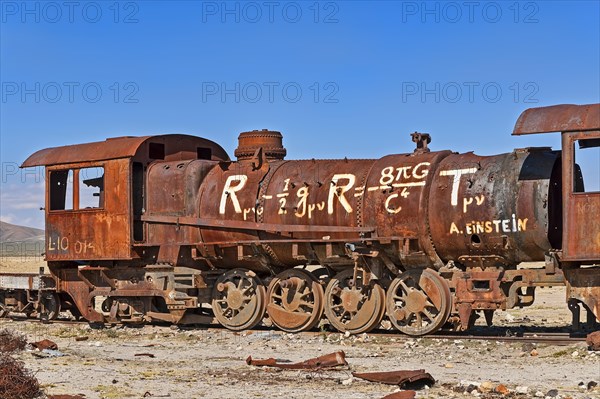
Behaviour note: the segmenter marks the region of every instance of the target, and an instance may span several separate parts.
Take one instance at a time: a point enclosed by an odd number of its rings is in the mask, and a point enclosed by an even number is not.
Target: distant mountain
[[[0,242],[4,243],[15,242],[22,242],[43,241],[45,237],[45,231],[40,229],[16,225],[15,225],[0,221]]]

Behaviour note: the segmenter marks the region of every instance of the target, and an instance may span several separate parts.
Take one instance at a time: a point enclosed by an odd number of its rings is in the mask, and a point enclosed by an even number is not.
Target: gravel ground
[[[267,398],[380,398],[400,388],[352,378],[351,372],[424,369],[436,379],[436,384],[418,390],[417,398],[479,397],[484,398],[517,397],[600,398],[600,388],[586,389],[590,382],[600,382],[600,354],[588,351],[585,343],[562,346],[481,341],[462,339],[412,339],[393,333],[350,336],[324,331],[296,334],[288,334],[273,330],[259,330],[237,333],[217,328],[180,328],[165,326],[147,326],[136,328],[116,326],[99,330],[86,325],[45,324],[0,319],[0,328],[9,328],[26,334],[29,341],[48,339],[56,342],[64,356],[40,358],[27,351],[17,355],[36,375],[48,394],[85,394],[87,398],[129,398],[154,397],[187,398],[223,398],[244,397]],[[567,331],[570,314],[564,304],[564,291],[558,288],[540,290],[536,304],[533,308],[496,313],[495,323],[502,332],[535,331]],[[339,370],[329,371],[302,371],[273,369],[246,365],[245,357],[286,359],[300,361],[339,350],[345,351],[349,366]],[[504,396],[493,390],[502,383],[510,392]],[[135,355],[152,353],[153,357]],[[84,342],[77,337],[86,337]]]

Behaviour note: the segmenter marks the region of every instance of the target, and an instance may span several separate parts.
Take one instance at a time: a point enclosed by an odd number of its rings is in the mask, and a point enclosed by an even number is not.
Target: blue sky
[[[379,157],[387,154],[413,151],[409,133],[419,131],[432,134],[432,148],[471,151],[485,155],[511,151],[515,147],[550,145],[559,148],[558,134],[515,138],[509,135],[520,112],[529,107],[568,103],[582,104],[600,102],[600,1],[483,2],[237,2],[81,1],[76,3],[1,1],[0,48],[0,154],[3,172],[0,187],[0,219],[13,223],[43,227],[43,183],[34,172],[16,172],[14,167],[39,148],[102,140],[110,136],[182,133],[204,136],[220,143],[232,155],[240,131],[265,128],[282,131],[289,158]]]

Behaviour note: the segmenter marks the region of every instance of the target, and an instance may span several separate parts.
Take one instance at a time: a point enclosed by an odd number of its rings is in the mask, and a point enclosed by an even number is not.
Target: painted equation
[[[357,185],[357,176],[352,173],[342,173],[334,174],[329,181],[327,200],[317,201],[311,201],[311,186],[305,183],[298,186],[292,182],[291,178],[284,179],[280,191],[274,194],[263,195],[261,199],[265,201],[278,201],[278,214],[285,215],[292,211],[294,217],[312,219],[316,213],[325,212],[331,216],[337,208],[348,214],[355,212],[350,199],[364,196],[368,192],[382,191],[391,193],[386,197],[384,204],[386,211],[391,214],[398,214],[402,209],[401,200],[408,197],[411,193],[411,189],[425,186],[430,166],[430,162],[424,162],[414,165],[397,167],[389,166],[382,168],[379,174],[379,185],[373,186]],[[224,215],[228,209],[232,209],[237,214],[242,214],[244,220],[248,220],[248,216],[254,214],[261,215],[264,210],[262,205],[246,208],[242,208],[237,194],[245,188],[248,180],[247,174],[230,175],[225,182],[219,204],[219,214]],[[397,192],[393,189],[402,189]]]
[[[337,209],[351,215],[354,211],[350,198],[362,197],[369,192],[381,192],[386,194],[383,204],[385,211],[389,214],[399,214],[403,208],[402,202],[414,191],[426,186],[426,179],[430,172],[430,162],[422,162],[415,165],[403,166],[385,166],[379,172],[378,185],[373,186],[357,185],[357,175],[350,173],[342,173],[334,174],[329,181],[327,200],[311,201],[311,187],[307,183],[298,185],[294,184],[290,178],[283,179],[279,193],[261,195],[263,201],[278,201],[278,215],[286,215],[290,212],[297,218],[312,219],[315,214],[322,212],[332,215]],[[219,202],[219,214],[224,215],[229,208],[237,214],[241,214],[244,221],[265,211],[261,204],[243,209],[237,194],[245,188],[248,181],[248,175],[239,174],[227,176]],[[526,231],[528,219],[519,219],[513,213],[512,217],[468,222],[460,227],[453,221],[449,228],[449,234],[504,233]],[[482,206],[485,202],[485,195],[481,194],[459,198],[459,188],[467,176],[477,173],[478,168],[459,168],[439,171],[439,177],[449,177],[451,184],[451,188],[448,199],[450,205],[466,215],[472,207]]]

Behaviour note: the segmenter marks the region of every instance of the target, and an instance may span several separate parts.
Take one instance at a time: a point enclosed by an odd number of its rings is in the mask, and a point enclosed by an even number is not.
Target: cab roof
[[[517,120],[512,135],[521,135],[542,133],[578,131],[600,130],[600,103],[594,104],[580,105],[566,104],[535,108],[531,108],[524,111]]]
[[[221,146],[210,140],[190,135],[176,134],[133,137],[129,136],[112,138],[102,141],[42,149],[29,156],[20,167],[44,166],[99,161],[124,158],[179,160],[200,158],[202,153],[202,158],[220,161],[229,161],[229,156]],[[156,154],[158,147],[158,156],[152,156],[153,147]]]

